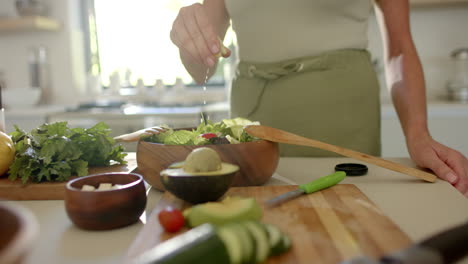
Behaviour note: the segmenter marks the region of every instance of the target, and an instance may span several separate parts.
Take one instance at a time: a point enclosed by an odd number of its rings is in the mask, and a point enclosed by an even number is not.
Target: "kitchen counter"
[[[449,184],[440,180],[435,183],[426,183],[412,177],[368,164],[369,170],[368,175],[357,177],[348,177],[341,183],[354,184],[360,189],[413,240],[417,241],[437,232],[461,223],[468,219],[468,201]],[[66,214],[63,201],[18,201],[17,203],[30,209],[38,218],[40,225],[40,237],[26,263],[65,263],[69,264],[78,263],[119,263],[143,224],[142,222],[120,229],[108,231],[84,231],[77,228],[71,223]],[[336,164],[353,161],[347,158],[282,158],[274,176],[267,185],[296,184],[301,184],[331,173]],[[163,193],[155,190],[149,190],[146,214],[149,214]],[[407,159],[391,159],[397,162],[406,164],[411,166],[411,161]],[[468,259],[461,263],[468,263]]]

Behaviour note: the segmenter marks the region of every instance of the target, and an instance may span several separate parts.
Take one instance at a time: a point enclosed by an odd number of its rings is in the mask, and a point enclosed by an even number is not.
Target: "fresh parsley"
[[[126,154],[122,145],[117,145],[114,139],[109,136],[111,130],[105,123],[101,122],[88,129],[82,128],[69,128],[67,122],[59,122],[55,123],[42,125],[28,133],[15,126],[15,131],[10,134],[15,145],[16,150],[15,159],[9,170],[9,180],[21,179],[23,183],[30,181],[34,182],[53,181],[66,181],[72,176],[81,176],[88,175],[88,166],[107,166],[114,162],[125,164],[124,158]]]

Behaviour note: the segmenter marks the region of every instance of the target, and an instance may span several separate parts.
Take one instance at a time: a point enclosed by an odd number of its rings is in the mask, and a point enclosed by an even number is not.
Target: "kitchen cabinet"
[[[18,17],[4,18],[0,19],[0,33],[22,32],[29,31],[57,31],[60,27],[59,22],[51,18],[40,16],[29,16],[25,17]]]
[[[430,103],[428,106],[428,122],[429,130],[433,138],[442,143],[461,152],[468,157],[468,104],[446,103]],[[409,157],[406,147],[405,138],[403,133],[397,116],[392,105],[383,105],[382,110],[382,157]]]

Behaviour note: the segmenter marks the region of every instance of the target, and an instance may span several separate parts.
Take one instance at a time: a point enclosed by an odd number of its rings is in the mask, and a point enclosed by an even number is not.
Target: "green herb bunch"
[[[16,151],[15,159],[9,170],[9,180],[21,179],[23,183],[30,181],[36,182],[49,181],[66,181],[72,176],[81,176],[88,175],[88,166],[108,166],[113,162],[125,164],[124,158],[126,154],[122,145],[116,145],[114,139],[109,136],[111,129],[104,123],[99,123],[89,129],[79,128],[69,128],[67,122],[59,122],[55,123],[42,125],[28,133],[15,126],[15,131],[10,134],[15,145]]]

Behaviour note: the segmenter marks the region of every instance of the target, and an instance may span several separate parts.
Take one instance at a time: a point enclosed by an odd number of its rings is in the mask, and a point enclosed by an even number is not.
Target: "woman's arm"
[[[219,42],[219,38],[224,39],[225,34],[230,24],[230,19],[224,4],[224,0],[205,0],[203,4],[198,3],[181,8],[174,22],[170,35],[172,41],[179,49],[181,59],[185,67],[195,81],[200,84],[205,82],[205,79],[211,77],[217,64],[217,58],[216,54],[220,53],[222,43]],[[221,56],[227,57],[230,56],[230,50]],[[207,75],[208,69],[210,74]]]
[[[425,85],[422,67],[411,35],[409,23],[409,7],[408,0],[377,0],[375,7],[376,14],[379,22],[384,45],[387,87],[390,89],[393,102],[397,112],[405,136],[409,152],[412,158],[419,166],[433,170],[439,177],[448,181],[464,194],[468,196],[468,160],[462,154],[433,140],[428,130],[427,119]]]

